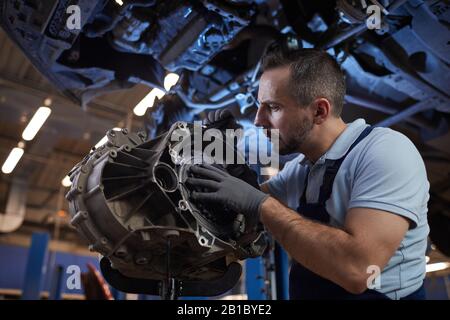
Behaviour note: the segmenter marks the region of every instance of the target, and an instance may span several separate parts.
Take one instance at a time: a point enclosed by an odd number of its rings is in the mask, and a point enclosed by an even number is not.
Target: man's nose
[[[255,115],[254,125],[257,127],[267,127],[267,119],[265,115],[264,108],[260,106],[257,110],[256,117]]]

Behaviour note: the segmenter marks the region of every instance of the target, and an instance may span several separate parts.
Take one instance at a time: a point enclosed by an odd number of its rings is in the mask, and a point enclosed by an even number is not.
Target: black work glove
[[[240,179],[232,176],[228,173],[208,164],[192,165],[189,170],[196,177],[191,177],[186,180],[187,184],[193,187],[209,189],[208,192],[202,192],[192,191],[191,196],[192,200],[202,202],[219,204],[227,207],[236,212],[244,215],[246,222],[246,229],[250,228],[258,223],[260,214],[260,207],[264,201],[269,195],[264,193]]]
[[[208,113],[206,118],[205,121],[205,125],[212,128],[216,128],[221,130],[230,129],[236,129],[241,128],[241,126],[237,124],[237,123],[234,117],[231,112],[227,109],[217,109],[219,110],[212,111]]]

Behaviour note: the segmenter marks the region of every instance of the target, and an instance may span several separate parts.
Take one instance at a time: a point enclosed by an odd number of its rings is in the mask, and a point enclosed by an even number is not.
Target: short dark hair
[[[261,65],[262,71],[279,67],[290,66],[290,77],[289,86],[293,96],[302,106],[306,106],[312,103],[316,98],[321,97],[328,99],[333,107],[332,113],[336,116],[340,116],[343,107],[346,88],[344,75],[341,69],[335,60],[328,54],[324,51],[310,48],[306,49],[286,50],[281,47],[275,47],[265,53]]]

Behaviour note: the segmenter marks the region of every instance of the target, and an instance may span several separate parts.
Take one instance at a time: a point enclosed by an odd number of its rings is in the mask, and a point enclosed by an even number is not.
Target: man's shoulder
[[[376,127],[361,146],[358,164],[363,167],[372,164],[376,165],[385,169],[391,167],[392,169],[400,167],[404,167],[423,166],[423,160],[419,152],[414,144],[407,136],[400,132],[389,128],[381,127]]]
[[[378,139],[385,139],[389,140],[400,141],[400,140],[404,142],[409,141],[407,142],[411,143],[411,141],[407,136],[400,132],[390,128],[386,127],[376,127],[371,131],[373,132],[373,136]]]
[[[381,155],[392,152],[396,155],[399,151],[404,152],[413,152],[420,156],[415,145],[407,136],[400,132],[390,128],[382,127],[375,127],[372,132],[367,138],[366,143],[363,144],[363,149],[367,152],[372,153],[376,153],[377,155]]]

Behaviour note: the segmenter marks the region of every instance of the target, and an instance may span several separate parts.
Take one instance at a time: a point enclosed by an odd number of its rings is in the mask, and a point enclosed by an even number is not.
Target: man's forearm
[[[317,274],[334,282],[348,290],[355,293],[361,290],[362,277],[365,273],[365,264],[364,257],[359,254],[361,250],[352,236],[343,230],[320,224],[304,218],[294,211],[286,207],[273,197],[269,197],[261,206],[261,220],[271,234],[296,261]]]

